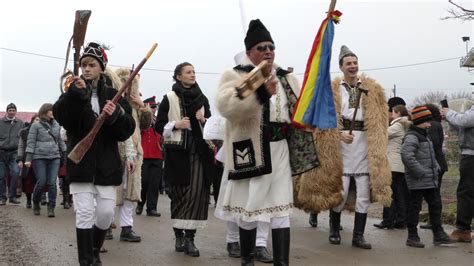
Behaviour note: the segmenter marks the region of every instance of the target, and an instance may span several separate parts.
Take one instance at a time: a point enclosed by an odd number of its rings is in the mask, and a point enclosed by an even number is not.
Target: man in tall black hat
[[[67,174],[71,182],[69,193],[73,194],[76,213],[76,230],[79,261],[81,265],[101,265],[99,253],[107,231],[113,219],[116,196],[116,187],[122,183],[123,168],[118,149],[118,142],[127,140],[135,130],[135,123],[131,113],[131,107],[122,97],[116,105],[111,100],[117,92],[106,81],[104,71],[108,61],[107,56],[102,46],[96,43],[89,43],[80,58],[82,76],[73,78],[69,89],[58,100],[54,105],[53,111],[56,119],[67,131],[68,141],[68,153],[72,150],[80,140],[90,132],[99,114],[103,111],[107,116],[92,145],[78,165],[69,159],[67,163]]]
[[[269,32],[259,19],[251,21],[244,41],[246,49],[246,57],[241,63],[222,75],[218,91],[216,104],[219,111],[226,120],[226,133],[224,141],[225,156],[224,177],[229,179],[227,186],[219,196],[215,215],[223,220],[238,222],[239,226],[242,265],[253,265],[257,222],[271,223],[274,265],[289,265],[290,228],[289,217],[293,207],[293,196],[292,175],[299,170],[296,164],[290,164],[290,147],[291,116],[300,87],[295,76],[274,63],[275,53],[275,44]],[[236,89],[251,70],[264,60],[268,62],[266,71],[272,73],[260,87],[246,98],[237,96]],[[313,145],[303,145],[309,147]]]

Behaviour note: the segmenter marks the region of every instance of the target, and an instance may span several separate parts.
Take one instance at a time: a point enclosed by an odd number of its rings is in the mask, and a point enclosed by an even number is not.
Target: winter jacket
[[[446,115],[446,120],[454,127],[458,128],[459,132],[459,138],[461,153],[465,155],[474,155],[474,104],[471,108],[464,113],[458,113],[450,109]]]
[[[448,167],[445,156],[442,149],[443,144],[444,140],[444,131],[442,126],[440,122],[436,121],[431,121],[431,124],[430,129],[429,127],[427,131],[430,139],[432,141],[436,159],[443,173],[447,171]]]
[[[0,119],[0,150],[9,151],[16,150],[18,146],[19,140],[19,132],[23,127],[25,123],[21,120],[16,118],[12,120],[7,120],[6,116]]]
[[[28,124],[27,126],[20,130],[19,136],[19,140],[17,152],[17,158],[16,162],[25,162],[26,156],[27,136],[28,138],[29,129],[31,128],[31,124]]]
[[[64,142],[60,136],[60,127],[58,123],[54,120],[50,123],[46,121],[42,120],[32,124],[29,131],[27,139],[26,157],[26,161],[30,162],[36,159],[56,159],[61,157],[62,153],[66,151],[66,146]]]
[[[121,97],[113,114],[105,119],[104,124],[98,132],[90,148],[86,153],[83,159],[77,164],[68,159],[67,166],[67,172],[68,176],[72,182],[89,183],[106,186],[112,185],[119,186],[122,182],[123,167],[118,149],[118,141],[124,141],[130,137],[135,129],[135,122],[131,114],[131,108],[127,101]],[[87,135],[92,128],[98,116],[92,108],[91,101],[91,88],[77,89],[73,83],[69,90],[60,97],[53,107],[54,116],[57,120],[67,131],[67,137],[68,141],[67,146],[68,153]],[[111,100],[118,91],[106,84],[105,76],[101,76],[97,90],[99,104],[101,112],[107,100]]]
[[[440,169],[435,157],[434,149],[432,143],[428,138],[426,130],[415,126],[411,125],[405,137],[402,147],[402,160],[405,166],[405,176],[409,190],[429,189],[438,187],[438,177]]]
[[[396,172],[403,173],[405,172],[405,168],[402,161],[401,156],[401,147],[406,133],[411,123],[407,117],[400,117],[393,120],[390,124],[388,131],[388,158],[390,167],[392,172]]]

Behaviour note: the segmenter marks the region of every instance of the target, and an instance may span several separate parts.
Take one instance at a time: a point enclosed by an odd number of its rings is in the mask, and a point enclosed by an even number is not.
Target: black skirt
[[[189,144],[189,170],[190,168],[189,184],[181,185],[171,182],[170,191],[169,196],[171,200],[171,218],[173,222],[173,227],[181,229],[193,229],[202,228],[206,226],[208,215],[208,210],[210,194],[210,187],[206,177],[203,160],[198,152],[197,153],[196,143],[193,138],[188,138]],[[181,167],[185,167],[183,164]]]

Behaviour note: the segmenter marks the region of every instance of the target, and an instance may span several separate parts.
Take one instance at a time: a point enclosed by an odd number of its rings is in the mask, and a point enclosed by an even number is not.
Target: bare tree
[[[449,3],[455,7],[451,8],[446,11],[450,14],[448,16],[441,18],[442,20],[453,19],[460,19],[464,21],[470,21],[474,19],[474,10],[467,9],[460,5],[455,3],[451,0],[448,0]]]
[[[458,92],[454,92],[450,94],[449,99],[470,99],[472,93],[467,91],[456,91]]]
[[[459,111],[463,111],[468,108],[472,105],[472,101],[470,101],[471,93],[467,91],[457,91],[452,93],[448,95],[443,91],[431,91],[416,97],[413,101],[408,107],[410,108],[416,106],[424,105],[429,103],[439,105],[440,100],[447,99],[450,103],[450,108],[452,104],[453,109]]]
[[[446,99],[447,97],[446,93],[442,91],[430,91],[415,98],[413,101],[412,105],[415,106],[422,105],[430,103],[436,104],[439,103],[442,99]]]

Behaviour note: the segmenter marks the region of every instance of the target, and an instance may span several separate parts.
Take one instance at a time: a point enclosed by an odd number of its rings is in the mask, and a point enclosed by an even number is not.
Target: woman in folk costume
[[[140,128],[149,126],[151,122],[151,110],[144,105],[140,98],[139,85],[139,76],[135,76],[129,91],[125,93],[124,97],[128,102],[132,108],[132,116],[137,126],[134,131],[131,137],[124,142],[119,142],[119,150],[124,167],[123,183],[117,187],[116,199],[116,203],[119,208],[121,233],[120,236],[120,241],[135,242],[141,242],[141,237],[135,234],[132,229],[133,225],[133,210],[136,203],[141,201],[141,166],[143,162],[143,150],[141,144],[141,139]],[[106,67],[106,74],[111,80],[114,88],[120,88],[126,81],[131,73],[131,69],[123,68],[118,69],[114,72]]]
[[[330,209],[330,233],[329,240],[331,244],[340,244],[341,240],[339,232],[341,212],[345,206],[352,210],[355,204],[355,215],[352,246],[370,250],[371,246],[363,237],[367,216],[367,210],[371,201],[381,202],[385,206],[390,206],[391,200],[391,175],[387,157],[387,146],[388,140],[387,133],[388,123],[387,105],[383,88],[373,79],[365,75],[358,75],[358,57],[343,44],[339,57],[339,66],[344,75],[342,79],[338,78],[334,79],[332,86],[338,121],[338,129],[322,130],[315,130],[314,134],[316,147],[322,166],[304,174],[300,178],[295,180],[295,204],[300,208],[307,210],[316,211]],[[355,126],[352,134],[348,134],[356,108]],[[357,94],[362,90],[359,106],[357,106]]]
[[[202,130],[207,118],[211,116],[208,100],[197,84],[194,68],[190,63],[185,62],[176,66],[173,77],[175,81],[171,91],[165,95],[159,107],[155,128],[158,133],[164,137],[165,157],[164,175],[169,182],[170,186],[169,196],[171,200],[171,218],[176,239],[175,250],[197,258],[200,254],[194,243],[194,238],[197,228],[202,228],[206,226],[208,213],[210,181],[210,174],[205,172],[213,167],[213,151],[203,138]]]
[[[301,149],[291,147],[293,130],[290,124],[290,118],[300,86],[295,76],[274,63],[275,47],[272,37],[264,25],[257,19],[250,22],[245,41],[247,57],[237,66],[222,75],[218,91],[216,103],[218,110],[226,120],[224,147],[225,152],[224,175],[223,179],[227,178],[228,182],[219,197],[215,215],[224,220],[238,222],[239,226],[242,265],[254,265],[253,255],[256,237],[256,228],[259,221],[271,223],[274,261],[274,265],[289,265],[290,228],[289,218],[293,205],[292,166],[292,153]],[[246,98],[240,98],[236,92],[236,88],[248,74],[263,60],[267,60],[269,71],[274,75]]]

